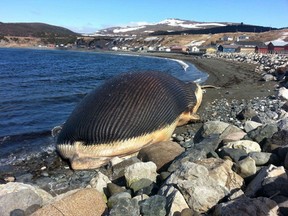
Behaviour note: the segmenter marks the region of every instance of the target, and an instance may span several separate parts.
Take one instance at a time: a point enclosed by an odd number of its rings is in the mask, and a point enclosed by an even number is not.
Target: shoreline
[[[202,103],[198,112],[201,118],[201,122],[192,123],[176,128],[168,146],[166,142],[158,145],[156,150],[152,150],[153,144],[142,151],[147,155],[147,161],[139,155],[115,164],[115,162],[97,169],[85,170],[72,170],[68,161],[61,159],[55,150],[44,152],[37,156],[25,159],[19,163],[0,166],[0,186],[3,191],[14,191],[4,193],[3,200],[9,200],[2,205],[7,208],[7,213],[19,209],[28,216],[33,212],[37,215],[43,215],[45,211],[50,212],[60,203],[75,203],[84,199],[76,196],[83,191],[89,200],[97,198],[92,205],[96,207],[93,214],[99,210],[99,202],[106,212],[120,211],[128,205],[121,203],[122,198],[118,195],[130,195],[124,199],[130,203],[136,203],[134,207],[139,212],[144,204],[159,198],[168,203],[160,208],[164,211],[171,214],[176,211],[171,207],[177,194],[172,195],[165,192],[165,187],[176,192],[184,202],[179,207],[179,212],[187,211],[208,214],[216,211],[213,206],[219,209],[223,203],[228,205],[234,202],[243,202],[246,207],[248,199],[250,204],[247,209],[255,206],[263,197],[272,204],[267,207],[268,211],[272,206],[281,207],[281,201],[274,201],[270,194],[262,190],[266,185],[260,185],[262,194],[256,194],[254,181],[263,182],[263,172],[270,176],[269,169],[277,169],[282,171],[276,180],[271,174],[271,179],[278,185],[288,166],[288,154],[283,156],[282,150],[278,152],[271,150],[276,144],[268,139],[275,139],[279,147],[286,145],[286,139],[277,141],[278,133],[285,135],[284,127],[277,123],[288,118],[288,113],[281,109],[283,102],[275,98],[275,89],[277,82],[273,81],[265,82],[260,80],[263,76],[255,70],[257,65],[217,58],[204,58],[188,56],[181,54],[147,54],[143,53],[138,56],[167,58],[193,64],[196,68],[210,75],[203,85],[214,85],[221,89],[205,89]],[[126,183],[126,171],[127,167],[135,172],[142,173],[144,169],[133,165],[147,165],[148,160],[153,168],[156,178],[148,178],[150,185],[146,186],[146,175],[137,180],[140,189]],[[19,200],[19,190],[40,191],[47,199],[37,203],[39,199],[35,197],[30,199],[38,205],[23,206],[16,205],[15,209],[9,209],[10,203]],[[186,184],[178,183],[184,179],[190,180],[189,187],[206,187],[202,190],[214,193],[210,196],[217,199],[207,199],[206,194],[195,194],[186,189]],[[194,200],[209,200],[209,205],[199,211],[198,207],[189,201],[192,196]],[[244,126],[252,116],[258,121],[258,125],[251,129]],[[225,146],[231,141],[242,143],[247,141],[242,148]],[[236,116],[246,108],[255,111],[248,114],[243,113],[243,121]],[[216,183],[226,189],[217,191],[210,187]],[[271,193],[277,195],[280,188],[276,187]],[[87,203],[83,207],[77,208],[83,213],[87,207]],[[256,156],[250,153],[261,155],[261,160]],[[111,206],[113,200],[118,203]],[[288,195],[284,194],[286,200],[288,199]],[[250,152],[242,150],[248,148]],[[252,147],[251,140],[255,141]],[[63,205],[65,209],[69,205]],[[75,211],[75,205],[71,211]]]
[[[203,100],[199,110],[201,116],[201,112],[203,112],[203,108],[215,100],[223,99],[224,98],[230,101],[234,99],[239,100],[246,100],[253,99],[258,97],[261,98],[270,96],[275,94],[275,87],[277,84],[277,82],[273,81],[268,82],[260,81],[261,77],[262,77],[260,73],[254,72],[257,65],[240,62],[230,61],[225,59],[215,58],[210,58],[187,56],[182,54],[162,53],[164,54],[158,53],[156,54],[149,54],[146,56],[154,56],[175,59],[191,63],[199,70],[203,72],[208,74],[208,78],[204,81],[203,85],[212,85],[221,88],[219,89],[214,89],[212,88],[204,90]]]
[[[106,54],[143,56],[150,57],[157,57],[169,59],[176,61],[181,61],[191,63],[199,70],[208,74],[208,78],[202,83],[205,85],[213,85],[221,88],[219,89],[209,89],[205,91],[204,99],[202,103],[207,100],[211,100],[219,98],[225,98],[229,100],[234,99],[252,99],[256,97],[266,97],[274,93],[275,86],[277,83],[272,81],[268,82],[260,81],[261,77],[260,73],[255,72],[256,65],[242,62],[237,62],[213,57],[211,58],[197,57],[180,53],[151,53],[147,52],[143,53],[106,51],[74,49],[38,48],[40,47],[0,47],[0,48],[29,49],[69,51],[78,52],[93,52]],[[243,93],[242,89],[246,89]]]

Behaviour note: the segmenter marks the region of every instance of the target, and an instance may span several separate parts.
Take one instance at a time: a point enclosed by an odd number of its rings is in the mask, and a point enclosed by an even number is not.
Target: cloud
[[[87,34],[96,32],[99,29],[96,27],[88,25],[83,25],[85,26],[65,26],[65,28],[67,28],[77,33],[82,33]]]

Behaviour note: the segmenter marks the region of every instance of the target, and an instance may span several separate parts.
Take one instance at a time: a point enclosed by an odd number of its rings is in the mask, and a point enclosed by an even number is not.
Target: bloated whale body
[[[193,82],[187,83],[183,82],[168,74],[161,72],[139,72],[137,73],[125,73],[110,79],[101,86],[90,93],[84,98],[74,110],[64,125],[57,139],[57,149],[62,156],[70,160],[73,169],[88,169],[97,168],[108,163],[114,156],[122,157],[136,153],[143,147],[162,141],[169,140],[173,132],[177,126],[185,124],[190,121],[199,119],[196,112],[200,105],[202,100],[202,91],[200,86]]]

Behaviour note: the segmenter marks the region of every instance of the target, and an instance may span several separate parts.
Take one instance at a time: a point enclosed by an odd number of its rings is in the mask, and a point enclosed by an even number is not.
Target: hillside
[[[120,27],[114,27],[100,30],[87,36],[80,35],[65,28],[41,23],[0,23],[0,47],[56,47],[62,46],[75,48],[75,42],[78,48],[82,48],[112,50],[117,49],[135,51],[142,47],[149,48],[179,46],[203,46],[227,43],[229,42],[221,40],[221,38],[228,36],[234,39],[230,43],[235,42],[237,38],[242,35],[249,37],[249,41],[258,41],[265,42],[277,40],[288,41],[288,29],[278,29],[260,26],[248,25],[242,23],[216,22],[200,22],[176,19],[167,19],[157,23],[147,23],[144,25]]]
[[[217,22],[199,22],[186,20],[176,19],[168,19],[155,23],[147,23],[142,25],[119,27],[112,27],[100,30],[89,36],[120,36],[145,35],[149,35],[153,36],[158,35],[170,35],[193,34],[211,34],[231,32],[264,32],[272,30],[276,30],[276,28],[244,24],[242,23]]]
[[[60,37],[75,36],[80,35],[67,29],[62,27],[47,24],[41,23],[4,23],[0,22],[0,35],[2,36],[6,36],[27,37],[47,37],[51,36]]]

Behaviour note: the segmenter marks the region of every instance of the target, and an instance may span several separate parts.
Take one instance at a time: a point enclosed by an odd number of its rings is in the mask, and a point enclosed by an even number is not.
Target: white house
[[[196,46],[192,46],[191,48],[190,46],[190,51],[193,52],[199,52],[201,50]]]

